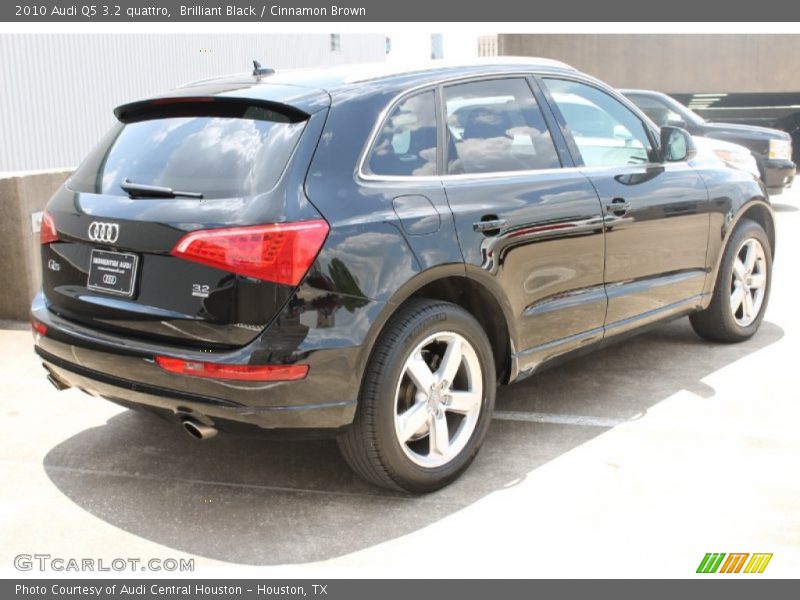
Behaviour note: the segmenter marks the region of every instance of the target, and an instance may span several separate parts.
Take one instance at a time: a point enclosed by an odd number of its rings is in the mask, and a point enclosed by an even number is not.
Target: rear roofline
[[[547,59],[528,57],[491,57],[491,58],[457,62],[440,60],[413,64],[369,63],[350,64],[319,68],[279,70],[271,74],[260,76],[244,73],[205,79],[189,83],[168,92],[119,106],[114,113],[123,112],[138,104],[173,98],[225,98],[283,105],[311,114],[331,106],[331,96],[370,83],[368,88],[374,90],[374,84],[379,83],[387,89],[467,77],[509,73],[554,73],[577,74],[577,70],[563,62]]]
[[[267,75],[255,76],[248,73],[240,73],[203,79],[184,84],[182,88],[211,84],[223,84],[233,82],[248,82],[252,85],[271,84],[291,85],[308,88],[318,88],[333,93],[340,87],[345,87],[359,83],[383,81],[391,85],[393,80],[415,76],[422,79],[438,76],[447,77],[472,74],[477,72],[532,71],[556,71],[574,74],[578,70],[566,63],[549,58],[502,56],[504,57],[485,57],[467,60],[445,60],[441,59],[406,63],[372,62],[344,64],[322,67],[279,69]]]
[[[254,82],[254,78],[249,79],[207,81],[200,84],[175,89],[165,93],[121,105],[113,111],[119,120],[127,114],[152,104],[167,104],[171,100],[176,102],[197,100],[243,102],[259,104],[269,108],[287,107],[293,111],[298,111],[307,116],[329,107],[331,102],[329,93],[322,89],[270,83]]]

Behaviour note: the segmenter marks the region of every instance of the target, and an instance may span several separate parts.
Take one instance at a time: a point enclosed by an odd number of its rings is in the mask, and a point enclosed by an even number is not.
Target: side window
[[[573,81],[557,79],[543,79],[564,120],[586,166],[615,166],[646,163],[655,159],[652,145],[641,120],[626,107],[611,96],[593,86]]]
[[[394,176],[413,176],[436,175],[437,136],[434,91],[426,91],[403,100],[395,107],[378,134],[369,155],[367,167],[372,174]]]
[[[528,83],[522,78],[473,82],[446,87],[444,95],[448,133],[447,170],[448,174],[502,172],[538,169],[557,168],[561,166],[555,147],[544,119]]]

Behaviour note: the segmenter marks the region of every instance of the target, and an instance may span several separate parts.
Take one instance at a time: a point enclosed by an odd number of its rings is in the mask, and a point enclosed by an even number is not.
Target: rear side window
[[[377,175],[398,176],[420,176],[436,174],[437,136],[434,91],[426,91],[403,100],[394,108],[382,127],[376,138],[368,158],[367,167],[370,173]]]
[[[449,142],[447,156],[447,170],[448,174],[503,172],[557,168],[561,166],[555,147],[544,119],[528,83],[522,78],[483,81],[456,85],[445,88],[445,101]]]
[[[242,105],[215,111],[211,114],[198,114],[196,110],[180,113],[180,108],[148,113],[143,120],[117,124],[79,167],[68,184],[74,191],[124,196],[128,194],[119,186],[124,179],[140,184],[168,187],[177,190],[203,193],[204,198],[248,197],[268,191],[277,183],[301,135],[305,122],[263,107]]]

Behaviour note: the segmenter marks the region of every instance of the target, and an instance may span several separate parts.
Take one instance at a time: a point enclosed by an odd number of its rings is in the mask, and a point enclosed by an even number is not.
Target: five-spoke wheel
[[[388,322],[374,348],[364,378],[357,412],[352,426],[337,439],[343,455],[354,470],[365,478],[382,486],[414,492],[429,492],[441,488],[458,477],[472,462],[484,438],[490,421],[496,390],[496,376],[493,352],[485,331],[472,315],[459,306],[441,301],[414,299],[401,308]]]
[[[710,340],[724,342],[737,342],[745,340],[755,334],[763,318],[769,296],[772,262],[772,250],[769,237],[761,225],[749,219],[742,219],[736,226],[729,239],[719,267],[713,294],[707,308],[690,316],[691,325],[699,335]]]
[[[475,350],[462,335],[448,331],[430,335],[413,349],[407,360],[395,394],[395,432],[405,454],[415,463],[425,467],[436,467],[446,464],[463,449],[475,429],[483,397],[481,365]]]
[[[736,321],[741,327],[747,327],[753,322],[760,311],[765,295],[767,283],[767,263],[764,249],[757,238],[748,238],[740,246],[733,264],[731,282],[730,307]]]

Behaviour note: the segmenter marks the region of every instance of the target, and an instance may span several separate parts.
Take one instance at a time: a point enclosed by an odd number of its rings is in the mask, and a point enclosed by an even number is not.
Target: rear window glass
[[[124,179],[140,184],[169,187],[176,190],[202,193],[205,198],[247,197],[268,191],[277,183],[301,135],[305,122],[262,107],[248,106],[238,110],[210,116],[174,113],[128,123],[117,123],[75,172],[68,185],[71,189],[82,192],[126,196],[120,185]]]

